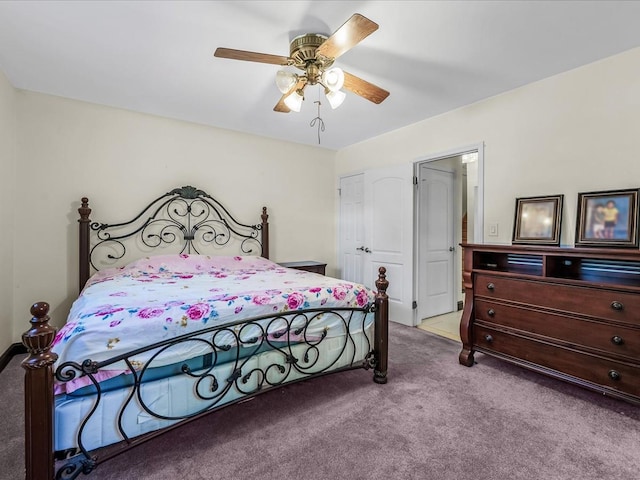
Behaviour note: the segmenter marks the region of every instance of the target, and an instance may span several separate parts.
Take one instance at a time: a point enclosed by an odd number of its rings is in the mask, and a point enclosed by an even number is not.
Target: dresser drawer
[[[532,281],[480,274],[476,274],[474,281],[474,294],[478,296],[501,299],[573,313],[633,324],[640,325],[640,295],[603,289]]]
[[[640,360],[640,329],[626,327],[545,312],[537,310],[483,300],[476,300],[474,312],[477,321],[487,322],[549,337],[573,345],[591,348],[618,355],[628,356],[636,361]]]
[[[591,355],[541,342],[478,325],[473,326],[474,345],[479,349],[488,353],[495,352],[536,364],[558,372],[560,376],[568,375],[619,391],[638,396],[640,392],[640,368],[632,365]]]

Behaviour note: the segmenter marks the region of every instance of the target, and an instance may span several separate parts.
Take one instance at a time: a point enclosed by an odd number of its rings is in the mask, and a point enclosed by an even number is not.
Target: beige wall
[[[640,104],[640,47],[583,67],[514,90],[341,150],[337,154],[337,175],[373,167],[410,162],[422,157],[484,141],[485,221],[484,241],[495,243],[511,243],[515,197],[564,193],[565,201],[562,244],[574,245],[577,192],[640,187],[640,159],[637,146]],[[499,237],[487,237],[488,224],[498,223]]]
[[[258,224],[261,206],[266,205],[270,210],[271,258],[277,261],[312,259],[333,263],[334,254],[333,163],[335,152],[177,121],[20,90],[17,94],[18,118],[17,177],[19,184],[28,185],[27,194],[19,199],[20,214],[16,221],[16,231],[21,233],[15,244],[14,316],[17,331],[24,330],[29,305],[38,300],[50,301],[55,322],[62,323],[77,292],[77,208],[82,195],[88,196],[94,211],[91,218],[107,222],[128,219],[150,200],[174,187],[190,184],[203,189],[229,206],[239,220]]]
[[[2,231],[0,235],[0,353],[4,353],[18,334],[25,330],[28,323],[24,323],[25,327],[14,335],[11,318],[13,309],[13,287],[14,275],[13,260],[14,216],[16,185],[15,167],[16,121],[15,91],[1,70],[0,72],[0,225],[2,225]],[[28,305],[25,305],[25,318],[28,319]]]

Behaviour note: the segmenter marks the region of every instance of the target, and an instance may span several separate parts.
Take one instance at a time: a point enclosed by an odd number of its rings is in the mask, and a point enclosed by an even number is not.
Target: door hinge
[[[343,189],[339,188],[338,189],[338,193],[340,197],[341,195],[341,190]]]
[[[413,179],[413,184],[417,186],[416,187],[418,186],[418,180],[417,176],[414,176]]]
[[[417,309],[417,303],[418,302],[414,301],[412,303],[412,309]]]

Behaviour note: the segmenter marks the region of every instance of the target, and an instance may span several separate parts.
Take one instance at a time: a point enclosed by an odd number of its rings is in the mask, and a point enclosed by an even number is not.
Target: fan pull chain
[[[320,110],[321,102],[319,101],[314,101],[317,105],[318,111],[318,115],[310,122],[310,126],[313,127],[317,124],[318,132],[318,144],[320,145],[321,142],[320,133],[325,131],[325,125],[323,120],[320,115]]]

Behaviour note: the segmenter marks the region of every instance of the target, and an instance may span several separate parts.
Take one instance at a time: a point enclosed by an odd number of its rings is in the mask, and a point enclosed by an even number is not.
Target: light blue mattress
[[[311,352],[307,344],[299,344],[283,349],[297,359],[296,366],[291,365],[280,351],[268,350],[251,357],[241,359],[237,364],[241,369],[240,376],[234,375],[236,365],[234,352],[231,358],[219,357],[215,368],[208,366],[207,354],[180,363],[147,370],[137,393],[132,396],[133,382],[131,375],[121,375],[101,384],[101,399],[94,413],[82,428],[81,440],[85,449],[91,450],[173,425],[182,418],[226,404],[257,390],[260,376],[256,373],[246,376],[255,369],[265,372],[270,383],[275,384],[290,382],[312,374],[361,364],[373,345],[373,321],[367,321],[363,332],[361,322],[354,322],[350,340],[344,336],[327,337]],[[94,406],[97,396],[93,385],[68,394],[58,395],[55,400],[55,426],[54,447],[56,451],[75,450],[78,446],[78,432],[83,421]],[[183,374],[181,367],[186,362],[189,366],[192,375]],[[284,373],[273,365],[283,365]],[[212,390],[214,376],[218,385]],[[264,382],[262,389],[269,388],[269,384]]]

